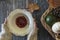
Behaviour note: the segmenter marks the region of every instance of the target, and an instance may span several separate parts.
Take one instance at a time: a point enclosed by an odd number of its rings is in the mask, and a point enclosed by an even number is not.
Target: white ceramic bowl
[[[33,22],[33,18],[31,14],[31,13],[24,9],[17,9],[13,11],[12,11],[7,18],[7,22],[8,20],[7,24],[10,31],[12,33],[17,36],[24,36],[30,33],[31,31],[31,29],[32,31],[34,27]],[[17,27],[16,23],[15,22],[16,18],[20,16],[22,16],[26,17],[27,21],[28,19],[28,25],[27,23],[26,27],[22,28]]]

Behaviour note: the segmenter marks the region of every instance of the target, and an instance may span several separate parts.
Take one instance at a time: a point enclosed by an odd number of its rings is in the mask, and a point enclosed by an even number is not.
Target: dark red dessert
[[[27,19],[23,16],[19,16],[21,17],[17,17],[16,20],[16,25],[20,28],[24,28],[27,24]]]

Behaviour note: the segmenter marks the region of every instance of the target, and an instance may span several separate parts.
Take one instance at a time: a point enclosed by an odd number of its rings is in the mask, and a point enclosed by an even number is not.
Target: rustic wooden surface
[[[48,8],[48,4],[46,0],[38,0],[37,3],[41,7],[41,10],[40,11],[35,11],[35,12],[33,12],[33,14],[32,14],[33,16],[36,19],[37,27],[40,29],[38,30],[38,34],[37,34],[38,36],[37,37],[38,39],[37,40],[56,40],[52,38],[51,35],[45,29],[42,25],[40,21],[40,17],[41,17],[41,15],[43,14],[46,9]],[[18,8],[24,8],[25,5],[22,4],[25,4],[25,0],[16,0],[16,2],[15,5],[14,4],[13,0],[9,0],[8,2],[7,0],[0,0],[0,31],[1,31],[1,25],[4,22],[5,17],[7,17],[8,14],[9,14],[9,12],[11,12],[13,10]],[[12,40],[26,40],[27,39],[27,35],[23,37],[19,36],[18,37],[14,35],[13,35]],[[21,2],[24,1],[23,3]],[[32,2],[34,2],[34,0]],[[16,6],[14,7],[14,6]],[[14,6],[13,6],[14,5]],[[22,6],[23,6],[23,7]]]

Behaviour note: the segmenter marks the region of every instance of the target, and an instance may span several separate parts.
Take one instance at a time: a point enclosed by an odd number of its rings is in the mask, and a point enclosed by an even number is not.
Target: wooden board
[[[54,40],[54,38],[51,37],[51,35],[44,29],[44,27],[42,27],[42,25],[41,26],[40,19],[39,19],[44,12],[48,8],[48,4],[46,0],[39,0],[37,1],[38,3],[37,3],[41,7],[41,10],[35,13],[34,11],[33,16],[36,19],[36,22],[37,22],[37,26],[39,29],[37,34],[37,40]],[[4,20],[7,16],[13,10],[13,0],[8,0],[8,3],[7,0],[0,0],[0,28],[1,28],[1,25],[4,22]],[[21,36],[16,36],[14,35],[12,36],[12,40],[26,40],[27,39],[27,36],[21,37]],[[15,8],[24,8],[22,6],[25,6],[25,5],[22,5],[20,3],[22,3],[23,0],[16,0],[16,3],[15,3]],[[34,0],[32,0],[32,3]],[[24,1],[23,3],[25,3]],[[17,5],[17,4],[19,4]],[[25,1],[25,0],[24,0]],[[0,29],[1,30],[1,29]]]

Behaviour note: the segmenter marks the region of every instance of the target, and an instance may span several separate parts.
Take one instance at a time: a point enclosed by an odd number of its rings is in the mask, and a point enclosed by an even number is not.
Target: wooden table
[[[36,12],[33,12],[32,16],[33,14],[33,17],[35,17],[37,24],[38,29],[39,27],[38,34],[37,33],[38,37],[37,35],[38,40],[54,40],[51,36],[43,27],[40,21],[40,18],[41,16],[48,7],[48,4],[46,0],[38,0],[37,3],[41,8],[41,10]],[[8,1],[8,2],[4,0],[0,0],[0,29],[1,29],[1,25],[3,22],[5,17],[7,17],[8,13],[12,11],[13,10],[14,10],[13,6],[12,2],[13,4],[12,0],[10,0],[11,2]],[[27,36],[22,37],[18,36],[18,37],[14,35],[13,34],[12,40],[26,40],[27,38]],[[23,4],[21,7],[21,0],[19,1],[16,0],[17,3],[18,1],[18,6],[16,2],[15,9],[18,8],[22,8]],[[0,31],[1,31],[2,30],[0,30]]]

